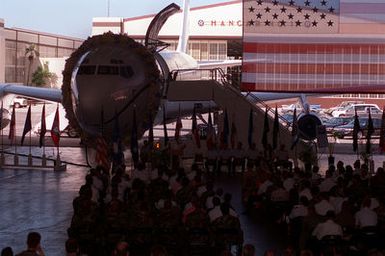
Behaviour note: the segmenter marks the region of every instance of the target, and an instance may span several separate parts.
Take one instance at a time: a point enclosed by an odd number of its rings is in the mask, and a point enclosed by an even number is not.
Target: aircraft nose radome
[[[155,117],[160,101],[159,93],[160,87],[159,71],[156,64],[154,56],[142,45],[124,35],[117,35],[110,33],[92,37],[85,41],[81,47],[73,54],[67,62],[63,77],[63,103],[71,124],[87,135],[93,136],[99,134],[103,126],[103,132],[107,137],[111,135],[114,125],[114,119],[119,118],[120,132],[126,135],[130,135],[133,111],[135,107],[137,119],[138,135],[144,132],[143,127],[147,127],[142,122],[148,122],[149,116]]]

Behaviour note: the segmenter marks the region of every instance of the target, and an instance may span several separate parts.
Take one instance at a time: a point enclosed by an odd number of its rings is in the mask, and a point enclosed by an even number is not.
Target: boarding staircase
[[[269,112],[269,123],[270,131],[268,134],[268,142],[272,145],[272,134],[275,110],[271,108],[263,101],[251,94],[243,94],[239,89],[234,87],[227,81],[226,76],[221,69],[214,69],[210,70],[180,70],[176,71],[172,74],[173,80],[169,81],[165,97],[170,101],[214,101],[221,110],[227,109],[229,124],[231,126],[234,121],[237,129],[237,141],[243,142],[244,148],[248,148],[248,135],[249,117],[250,109],[253,110],[254,125],[253,140],[256,144],[257,150],[262,150],[262,140],[265,110],[267,108]],[[291,134],[291,128],[286,124],[290,123],[281,116],[279,116],[281,120],[279,130],[279,135],[278,144],[285,144],[290,153],[293,157],[307,148],[308,148],[308,143],[300,139],[292,151],[291,148],[293,141]],[[223,126],[223,119],[221,119],[222,123],[218,123],[220,132]]]

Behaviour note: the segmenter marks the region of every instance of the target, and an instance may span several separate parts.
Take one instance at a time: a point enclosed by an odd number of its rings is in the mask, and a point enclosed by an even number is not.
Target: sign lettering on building
[[[242,27],[242,20],[204,20],[200,19],[199,21],[198,19],[198,25],[201,27],[207,26],[210,27]]]

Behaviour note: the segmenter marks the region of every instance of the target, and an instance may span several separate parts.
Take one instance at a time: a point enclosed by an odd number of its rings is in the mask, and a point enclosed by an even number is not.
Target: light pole
[[[110,17],[110,0],[107,0],[107,17]]]

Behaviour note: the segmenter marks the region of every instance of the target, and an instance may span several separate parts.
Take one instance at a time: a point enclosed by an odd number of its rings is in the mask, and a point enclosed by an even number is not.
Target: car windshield
[[[365,127],[368,119],[359,119],[359,124],[361,128]],[[346,126],[354,126],[354,119],[350,121]]]

